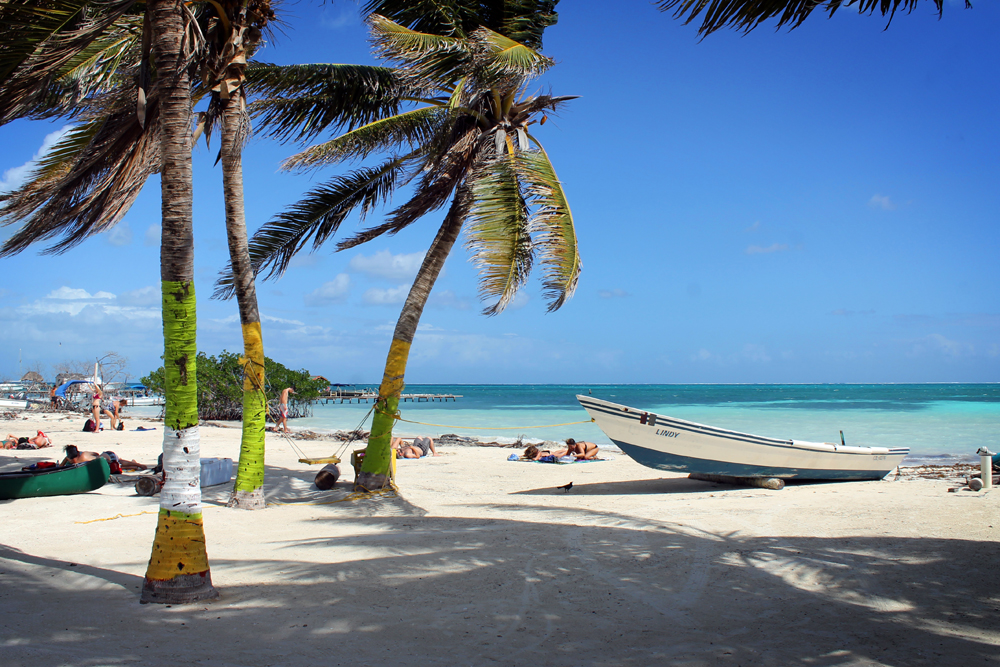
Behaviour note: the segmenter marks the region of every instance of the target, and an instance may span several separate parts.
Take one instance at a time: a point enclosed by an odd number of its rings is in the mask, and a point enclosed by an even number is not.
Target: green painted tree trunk
[[[212,584],[203,529],[200,484],[200,438],[198,430],[196,354],[196,304],[193,277],[194,262],[192,223],[191,106],[187,70],[180,66],[184,31],[183,8],[180,0],[150,0],[148,7],[152,27],[157,73],[163,91],[160,142],[162,159],[161,182],[162,233],[161,242],[161,269],[166,397],[163,454],[165,482],[160,495],[160,509],[153,546],[140,601],[172,604],[192,602],[219,596]]]
[[[223,173],[227,236],[244,344],[244,355],[240,362],[244,365],[244,387],[241,448],[236,480],[227,506],[245,509],[260,509],[266,506],[263,490],[265,449],[266,408],[267,404],[264,388],[264,354],[259,312],[249,254],[245,219],[241,154],[241,125],[250,121],[246,118],[243,91],[242,86],[233,91],[228,100],[223,100],[221,142],[221,158]]]
[[[423,310],[436,280],[459,234],[465,217],[462,213],[467,205],[463,193],[458,193],[421,266],[405,302],[394,332],[374,412],[373,422],[361,470],[355,485],[368,490],[382,489],[387,485],[393,453],[391,449],[392,433],[400,399],[405,384],[404,379],[408,355]]]

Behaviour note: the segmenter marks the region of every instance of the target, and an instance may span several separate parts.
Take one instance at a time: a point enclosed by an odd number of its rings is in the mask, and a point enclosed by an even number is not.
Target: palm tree
[[[200,494],[200,438],[198,428],[196,372],[196,321],[192,219],[191,106],[188,59],[184,48],[185,16],[182,0],[149,0],[149,21],[153,34],[152,44],[160,90],[161,207],[162,211],[161,266],[166,392],[163,459],[165,480],[161,493],[158,522],[141,596],[142,602],[179,603],[218,597],[212,583],[205,542]]]
[[[315,250],[336,231],[348,212],[359,207],[366,214],[401,186],[416,181],[411,199],[388,214],[388,220],[338,243],[337,250],[350,248],[386,233],[393,234],[448,203],[448,210],[407,297],[392,337],[359,485],[369,489],[384,486],[390,462],[390,442],[410,348],[424,306],[443,265],[464,225],[469,249],[480,269],[480,297],[493,302],[484,312],[491,315],[501,312],[525,281],[536,258],[543,264],[545,293],[551,312],[559,308],[575,289],[581,266],[572,217],[565,194],[546,153],[528,128],[571,98],[529,94],[526,86],[552,63],[534,49],[483,25],[467,32],[467,25],[452,22],[448,36],[419,32],[375,13],[368,20],[377,52],[395,66],[399,95],[423,105],[391,116],[379,118],[287,159],[285,169],[309,169],[388,150],[390,157],[377,166],[360,169],[325,183],[256,232],[250,244],[250,254],[256,271],[280,276],[294,255],[311,240]],[[255,107],[258,114],[274,113],[274,99]],[[232,277],[223,275],[219,294],[227,294]],[[501,13],[497,23],[523,26]],[[528,35],[538,44],[544,24]],[[301,108],[292,117],[317,117]],[[279,124],[274,131],[288,132],[291,124]]]
[[[9,221],[30,220],[5,246],[2,253],[19,252],[38,239],[61,234],[66,238],[48,250],[59,253],[114,224],[126,213],[148,176],[158,170],[159,91],[155,84],[151,86],[141,60],[137,66],[138,34],[119,30],[113,44],[119,48],[116,59],[101,72],[108,81],[126,79],[125,94],[110,94],[94,85],[95,75],[77,68],[60,74],[49,86],[59,92],[69,80],[86,86],[91,95],[69,109],[88,121],[72,133],[49,156],[34,180],[8,197],[3,217]],[[198,60],[205,86],[196,83],[189,92],[195,102],[210,91],[209,111],[203,114],[200,132],[220,124],[227,231],[232,263],[238,270],[249,269],[242,191],[241,149],[249,132],[243,84],[246,56],[256,48],[262,32],[274,15],[266,2],[227,4],[227,14],[214,5],[206,5],[198,16],[206,44]],[[263,507],[263,462],[266,401],[263,390],[263,352],[260,325],[252,272],[240,271],[237,292],[246,359],[244,425],[239,470],[229,505],[247,508]],[[130,111],[136,97],[140,99],[140,114]],[[111,59],[103,54],[88,60],[103,63]],[[41,109],[49,115],[63,107]],[[66,98],[50,93],[45,99]],[[108,37],[95,43],[113,41]]]
[[[685,18],[685,24],[692,22],[704,11],[704,17],[698,33],[705,36],[727,26],[748,32],[771,18],[778,17],[777,28],[790,23],[792,29],[800,26],[815,9],[823,6],[830,17],[842,7],[857,6],[858,12],[871,14],[878,10],[884,16],[888,15],[890,23],[898,10],[910,13],[922,0],[660,0],[657,4],[662,11],[674,11],[674,18]],[[935,4],[939,15],[943,14],[944,0],[926,0]],[[971,1],[965,0],[965,8],[971,8]]]
[[[191,206],[191,115],[190,64],[197,45],[185,41],[187,10],[179,0],[150,0],[141,21],[126,15],[133,2],[105,5],[87,2],[45,3],[29,0],[12,3],[21,13],[3,11],[4,19],[21,17],[23,21],[4,20],[2,29],[6,44],[14,44],[0,61],[8,66],[0,74],[0,89],[15,96],[3,107],[4,119],[60,113],[80,114],[86,121],[67,137],[40,166],[33,183],[8,197],[3,217],[12,222],[18,212],[41,210],[48,215],[35,216],[3,246],[4,255],[21,250],[33,241],[62,234],[65,238],[49,250],[59,253],[119,220],[150,173],[160,171],[162,211],[161,276],[167,397],[164,436],[165,481],[155,537],[142,591],[142,602],[181,603],[216,597],[206,553],[198,479],[200,468],[195,356],[196,315],[193,276],[193,244]],[[120,83],[124,57],[139,48],[131,96],[113,84]],[[72,75],[102,73],[104,80],[81,82],[75,93],[96,94],[97,102],[75,99]],[[120,58],[105,62],[108,42],[120,38],[130,44],[119,42]],[[150,49],[155,59],[156,82],[150,86],[148,59]],[[47,198],[56,184],[68,189],[53,201]],[[41,17],[36,25],[31,18],[34,13]],[[121,122],[110,128],[108,120]]]

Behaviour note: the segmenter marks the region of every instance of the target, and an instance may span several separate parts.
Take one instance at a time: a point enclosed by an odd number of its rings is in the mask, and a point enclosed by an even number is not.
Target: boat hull
[[[88,492],[102,487],[107,481],[110,475],[110,465],[106,459],[100,457],[94,460],[68,467],[44,469],[40,471],[0,473],[0,500],[74,494]]]
[[[745,477],[774,477],[783,479],[856,481],[881,479],[896,467],[909,452],[907,448],[862,447],[792,440],[781,440],[721,429],[640,410],[587,396],[576,397],[606,435],[629,456],[642,465],[659,470]]]

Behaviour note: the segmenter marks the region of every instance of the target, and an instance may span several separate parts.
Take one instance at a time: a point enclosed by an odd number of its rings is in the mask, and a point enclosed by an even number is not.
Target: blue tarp
[[[72,386],[76,384],[94,384],[90,381],[84,380],[73,380],[67,382],[56,389],[55,395],[61,398],[65,398],[65,394],[67,389]]]

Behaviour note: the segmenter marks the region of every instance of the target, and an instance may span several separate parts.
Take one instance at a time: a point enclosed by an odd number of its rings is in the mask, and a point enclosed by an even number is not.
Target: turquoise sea
[[[841,429],[848,444],[911,448],[910,464],[929,459],[978,460],[974,452],[984,444],[995,452],[1000,448],[1000,384],[939,384],[699,385],[408,385],[404,393],[455,394],[463,396],[454,402],[401,402],[401,418],[427,424],[399,423],[397,433],[437,435],[451,433],[510,443],[522,435],[525,441],[560,440],[571,437],[607,445],[611,442],[594,423],[549,426],[589,420],[575,398],[576,394],[586,394],[650,411],[720,427],[772,437],[832,442],[839,440]],[[315,404],[312,416],[292,421],[293,428],[327,431],[370,425],[370,404]]]
[[[438,436],[446,432],[500,442],[558,440],[570,437],[609,446],[610,442],[575,399],[576,394],[586,394],[646,410],[719,427],[773,437],[832,442],[839,440],[841,429],[848,444],[911,448],[907,464],[927,462],[978,461],[975,452],[984,445],[994,452],[1000,450],[1000,384],[918,384],[698,385],[407,385],[404,394],[461,394],[455,402],[401,402],[401,418],[417,423],[400,422],[395,431],[400,434]],[[371,403],[314,404],[311,416],[290,421],[291,428],[300,430],[331,431],[370,427]],[[160,409],[133,408],[133,414],[155,415]]]

